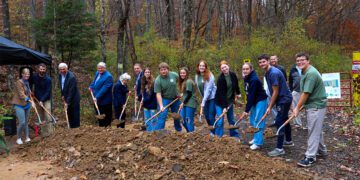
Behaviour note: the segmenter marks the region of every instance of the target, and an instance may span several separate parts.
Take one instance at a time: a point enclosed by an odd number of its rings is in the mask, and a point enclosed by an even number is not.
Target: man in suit
[[[59,71],[59,81],[61,92],[61,96],[67,108],[67,112],[69,120],[70,128],[76,128],[80,127],[80,94],[77,86],[77,82],[76,78],[72,72],[68,70],[68,67],[66,63],[60,63],[58,67]]]
[[[94,94],[94,102],[96,102],[99,108],[100,114],[105,114],[105,118],[101,120],[98,121],[100,127],[106,127],[111,125],[112,117],[112,97],[113,79],[112,75],[106,69],[106,65],[104,62],[100,62],[97,66],[97,73],[96,71],[95,77],[92,83],[90,84],[89,89],[93,89],[92,90]],[[97,113],[96,109],[94,113]]]

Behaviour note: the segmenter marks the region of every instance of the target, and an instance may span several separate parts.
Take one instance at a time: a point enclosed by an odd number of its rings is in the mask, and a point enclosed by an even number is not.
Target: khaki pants
[[[311,158],[315,158],[318,151],[324,152],[328,152],[327,151],[326,147],[324,143],[323,131],[322,130],[324,118],[325,118],[326,108],[319,109],[315,108],[311,108],[306,110],[307,117],[308,133],[307,152],[306,150],[305,156]]]
[[[39,113],[40,119],[41,117],[41,121],[45,122],[45,124],[41,126],[41,129],[40,134],[44,137],[50,136],[53,131],[53,125],[52,120],[49,114],[38,104],[37,105],[37,109]],[[43,106],[49,111],[47,112],[51,112],[51,100],[46,100],[48,101],[43,102]]]

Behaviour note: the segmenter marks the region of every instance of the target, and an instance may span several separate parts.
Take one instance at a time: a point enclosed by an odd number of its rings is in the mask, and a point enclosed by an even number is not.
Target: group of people
[[[187,67],[180,68],[178,72],[170,71],[169,65],[163,62],[158,65],[159,75],[155,78],[151,69],[147,67],[143,69],[139,63],[134,65],[135,78],[134,95],[143,108],[145,126],[148,132],[164,129],[169,110],[173,113],[177,113],[181,116],[174,116],[174,129],[181,132],[183,127],[187,132],[194,132],[194,118],[196,109],[200,105],[200,116],[204,116],[208,125],[215,127],[208,133],[222,138],[224,131],[224,116],[226,115],[229,125],[235,125],[234,109],[235,103],[241,99],[238,75],[231,70],[229,63],[223,59],[219,64],[220,73],[215,81],[215,75],[210,71],[206,60],[200,60],[196,67],[196,74],[193,80]],[[269,56],[265,54],[258,57],[258,64],[265,74],[264,83],[260,80],[251,63],[247,62],[242,65],[242,72],[244,83],[244,89],[246,93],[246,105],[239,119],[243,119],[249,116],[251,126],[259,128],[258,132],[254,133],[253,139],[249,142],[251,150],[260,149],[264,141],[263,136],[267,117],[273,113],[275,117],[273,126],[280,128],[288,118],[291,105],[293,105],[293,116],[299,118],[294,122],[299,126],[303,125],[299,116],[300,110],[304,107],[306,111],[308,134],[308,147],[304,158],[297,163],[301,166],[309,166],[315,162],[317,155],[325,155],[327,151],[323,139],[322,126],[325,115],[327,102],[324,85],[320,74],[310,63],[309,56],[305,53],[299,53],[295,55],[296,62],[289,75],[289,83],[288,83],[285,69],[277,63],[277,56]],[[97,72],[89,88],[94,94],[93,100],[98,106],[100,114],[105,114],[105,119],[98,120],[99,126],[107,127],[111,125],[114,109],[115,119],[119,117],[120,123],[118,127],[125,128],[125,116],[123,112],[132,89],[128,87],[128,83],[131,78],[129,74],[124,72],[114,86],[112,74],[106,70],[106,64],[100,61],[97,65]],[[68,68],[65,63],[59,63],[59,81],[62,99],[66,107],[71,129],[80,126],[80,96],[75,76]],[[18,144],[22,144],[21,133],[25,128],[26,141],[30,141],[27,125],[27,120],[31,103],[31,89],[28,84],[29,74],[28,70],[24,69],[21,77],[17,84],[17,92],[14,97],[13,102],[19,120],[18,135]],[[291,135],[291,127],[288,123],[280,132],[277,138],[277,144],[275,149],[268,153],[269,156],[277,156],[285,154],[283,146],[294,146]],[[37,95],[35,87],[35,95],[45,107],[48,99],[44,92],[47,88],[45,84],[44,75],[39,72],[41,94]],[[239,140],[240,136],[237,129],[229,129],[230,135]],[[50,77],[46,76],[47,82],[51,82]],[[197,95],[201,100],[197,102]]]

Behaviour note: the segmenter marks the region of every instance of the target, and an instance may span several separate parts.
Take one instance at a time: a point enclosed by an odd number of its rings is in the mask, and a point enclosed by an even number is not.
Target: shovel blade
[[[258,128],[252,127],[250,127],[246,129],[246,132],[249,133],[254,133],[259,132],[260,129]]]
[[[95,115],[96,119],[101,120],[105,119],[106,114],[105,116],[105,114],[101,114],[99,115]]]
[[[181,115],[178,113],[169,113],[169,116],[173,118],[174,119],[181,119]]]
[[[229,125],[224,127],[229,130],[238,129],[241,127],[239,126],[233,125]]]

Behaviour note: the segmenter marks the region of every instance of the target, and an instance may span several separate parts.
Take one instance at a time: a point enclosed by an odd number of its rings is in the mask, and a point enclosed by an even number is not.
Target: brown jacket
[[[13,98],[12,99],[11,103],[14,104],[18,105],[23,106],[27,105],[27,101],[26,103],[25,98],[27,98],[26,93],[26,87],[22,80],[20,79],[16,81],[16,84]]]

